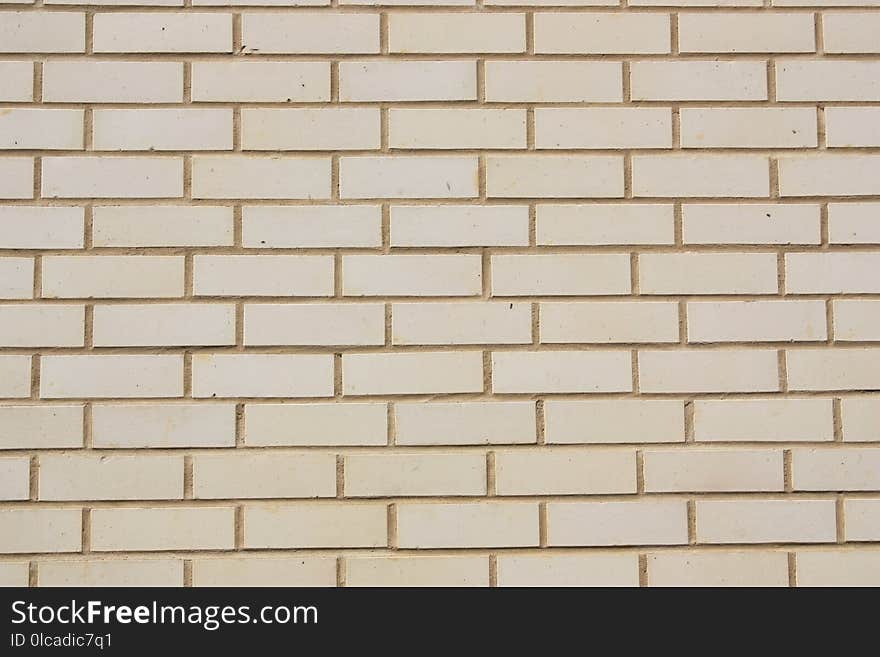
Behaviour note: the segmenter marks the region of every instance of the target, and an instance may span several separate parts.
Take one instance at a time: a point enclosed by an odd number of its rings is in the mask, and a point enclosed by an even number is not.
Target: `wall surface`
[[[475,0],[386,0],[160,0],[39,0],[30,4],[0,0],[0,523],[0,583],[17,585],[108,584],[471,585],[880,584],[880,374],[880,0]]]

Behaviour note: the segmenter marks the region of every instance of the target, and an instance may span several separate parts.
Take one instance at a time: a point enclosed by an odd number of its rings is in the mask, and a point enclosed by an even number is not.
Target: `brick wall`
[[[386,0],[107,0],[0,1],[0,514],[0,584],[108,584],[473,585],[880,584],[880,308],[880,3],[876,0],[480,0]]]

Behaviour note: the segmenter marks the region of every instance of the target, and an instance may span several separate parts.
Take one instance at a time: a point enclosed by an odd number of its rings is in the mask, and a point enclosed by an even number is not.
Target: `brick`
[[[786,552],[721,552],[664,552],[647,555],[647,570],[648,586],[661,587],[726,587],[730,586],[769,587],[788,587],[788,556]]]
[[[489,197],[517,198],[540,197],[586,198],[618,198],[624,195],[623,161],[619,156],[594,156],[521,155],[517,156],[487,156],[487,193]]]
[[[245,409],[245,428],[244,443],[249,446],[332,446],[385,445],[387,441],[387,410],[385,403],[326,403],[322,404],[246,404]]]
[[[315,296],[322,297],[331,296],[333,291],[333,259],[328,256],[310,256],[290,255],[268,256],[198,256],[194,256],[194,294],[198,296]]]
[[[823,341],[827,338],[825,308],[824,301],[767,301],[692,302],[688,303],[688,341],[694,343],[729,342],[776,342]]]
[[[120,12],[116,13],[99,13],[94,16],[94,53],[178,53],[182,52],[217,53],[232,53],[232,16],[228,14],[206,13],[167,13]]]
[[[92,411],[92,447],[105,449],[124,448],[186,448],[235,447],[235,408],[232,404],[131,404],[94,404]]]
[[[113,255],[94,256],[48,256],[43,258],[42,294],[46,298],[120,298],[181,297],[184,292],[184,258],[179,256]]]
[[[0,18],[0,53],[85,53],[85,17],[84,13],[66,12],[56,12],[31,11],[27,12],[4,12]]]
[[[445,205],[439,206],[417,205],[395,205],[390,208],[390,243],[394,246],[528,246],[529,211],[527,206],[505,205],[478,206],[472,205]]]
[[[34,163],[33,158],[18,157],[14,158],[0,157],[0,199],[32,199],[34,195]]]
[[[193,345],[220,346],[235,344],[235,309],[233,305],[189,304],[148,304],[144,305],[99,305],[94,308],[94,346],[189,346]]]
[[[384,304],[247,304],[244,309],[244,345],[384,345],[385,317]]]
[[[568,302],[556,303],[540,303],[540,339],[542,343],[650,343],[679,342],[678,304],[671,302],[630,301],[613,302],[592,301],[581,303]]]
[[[378,149],[380,145],[380,111],[374,108],[356,108],[308,109],[242,109],[242,149],[247,150],[345,150]]]
[[[681,122],[681,140],[683,148],[815,148],[817,144],[817,124],[816,111],[812,108],[682,108],[680,112]]]
[[[684,53],[795,53],[815,51],[815,27],[813,17],[806,13],[771,13],[766,15],[757,13],[713,12],[704,14],[696,13],[683,13],[679,15],[679,29],[680,51]]]
[[[392,342],[399,345],[474,344],[531,344],[531,305],[523,303],[462,303],[416,303],[392,304]]]
[[[328,158],[254,157],[238,156],[198,156],[193,158],[193,198],[218,199],[244,198],[295,199],[330,198],[330,162]]]
[[[51,207],[0,206],[0,248],[17,249],[81,249],[84,244],[84,213],[81,208]]]
[[[485,66],[485,93],[487,102],[621,102],[623,97],[622,68],[620,62],[576,61],[543,61],[486,61]]]
[[[524,444],[536,442],[535,404],[531,402],[476,402],[422,403],[395,403],[397,445],[475,445],[498,444]]]
[[[639,256],[640,290],[641,294],[688,294],[692,295],[723,294],[774,294],[778,292],[777,271],[777,260],[775,254],[763,253],[712,253],[684,252],[680,253],[644,253]]]
[[[823,33],[823,48],[825,53],[880,53],[880,45],[877,44],[875,36],[880,26],[880,17],[876,13],[864,12],[824,12],[822,21]]]
[[[233,210],[227,207],[162,205],[158,206],[100,206],[93,208],[93,245],[97,247],[165,247],[188,246],[231,246],[233,242]]]
[[[873,147],[880,146],[880,128],[877,123],[880,119],[880,108],[866,107],[829,107],[825,109],[826,133],[826,140],[829,147]]]
[[[339,97],[341,101],[443,101],[476,100],[476,63],[472,61],[344,61],[339,64]]]
[[[330,4],[330,0],[193,0],[193,6],[283,6],[287,7],[310,6],[326,6]]]
[[[535,295],[558,296],[585,295],[612,295],[629,294],[631,290],[629,258],[621,254],[555,254],[551,255],[491,255],[492,279],[491,292],[493,296],[522,296]]]
[[[880,500],[874,499],[847,499],[844,503],[845,529],[845,538],[846,542],[859,541],[877,541],[880,536]]]
[[[0,347],[75,347],[84,345],[84,307],[73,305],[26,305],[17,304],[13,305],[0,305]]]
[[[539,447],[535,449],[521,449],[495,452],[495,467],[496,495],[566,495],[621,494],[636,493],[636,456],[633,450],[597,451],[590,449],[571,449]]]
[[[345,482],[344,489],[346,497],[400,497],[423,496],[486,496],[486,457],[480,453],[472,452],[453,454],[399,454],[353,454],[345,456]]]
[[[836,293],[873,293],[880,292],[880,282],[874,274],[880,264],[880,254],[867,252],[835,252],[833,253],[794,253],[786,254],[785,264],[786,272],[786,292],[798,294]]]
[[[91,510],[91,549],[98,552],[123,551],[206,550],[231,550],[234,545],[234,509],[230,507],[185,507],[178,506],[166,508],[100,508]]]
[[[258,54],[291,53],[318,54],[354,54],[379,52],[379,14],[332,13],[313,13],[305,12],[287,13],[242,13],[242,52]]]
[[[442,149],[485,148],[502,149],[526,147],[526,111],[519,109],[456,109],[452,108],[434,109],[401,109],[391,108],[389,112],[389,147],[397,149]],[[485,17],[507,16],[507,14],[486,14]]]
[[[42,159],[42,196],[50,198],[179,198],[183,196],[183,159],[178,157],[47,157]]]
[[[855,397],[841,400],[841,405],[843,440],[847,442],[871,442],[880,441],[880,397]]]
[[[184,577],[184,561],[174,559],[120,559],[115,560],[61,561],[50,561],[40,562],[38,566],[38,583],[42,587],[183,587]]]
[[[34,68],[32,62],[22,61],[6,61],[0,63],[0,101],[7,102],[30,102],[33,98],[34,82],[33,84]]]
[[[662,54],[670,52],[670,20],[667,14],[639,13],[537,13],[534,19],[535,53],[566,54]]]
[[[59,406],[46,404],[38,406],[14,406],[6,405],[0,406],[0,449],[39,449],[78,448],[83,446],[83,406]]]
[[[336,585],[336,559],[331,557],[255,557],[251,558],[222,558],[193,560],[192,573],[193,586],[202,587],[266,586],[293,586],[322,587]]]
[[[799,196],[850,196],[871,195],[880,193],[880,185],[877,174],[880,169],[880,156],[872,155],[832,155],[790,156],[778,158],[780,195],[784,197]]]
[[[682,205],[682,237],[685,244],[819,244],[821,240],[820,229],[820,207],[814,204],[760,204],[748,203],[726,204],[687,204]]]
[[[104,109],[94,111],[94,147],[99,150],[153,151],[172,150],[232,150],[232,111],[227,109],[174,109],[118,110]]]
[[[5,508],[0,510],[0,553],[61,552],[79,552],[81,548],[81,525],[82,513],[80,509],[70,508]]]
[[[0,355],[0,398],[25,398],[30,396],[31,382],[31,357],[22,355]]]
[[[696,500],[696,537],[698,543],[738,544],[743,543],[817,543],[834,542],[836,538],[835,504],[833,500]]]
[[[686,492],[782,492],[784,488],[783,475],[783,455],[781,450],[697,450],[688,448],[644,452],[645,491],[661,493]]]
[[[674,240],[674,215],[672,205],[591,203],[582,205],[570,205],[538,204],[536,210],[536,242],[540,245],[557,246],[639,244],[672,244]]]
[[[408,6],[412,5],[425,6],[472,6],[475,4],[474,0],[340,0],[339,5],[344,6],[358,5],[363,6]]]
[[[835,59],[815,60],[782,60],[776,62],[777,101],[873,101],[880,100],[880,62]]]
[[[766,157],[754,155],[642,155],[633,157],[633,196],[638,197],[765,197],[769,196],[769,165]]]
[[[698,400],[694,402],[694,436],[696,441],[729,442],[758,442],[791,441],[802,442],[829,441],[833,439],[833,413],[831,400],[807,399]]]
[[[29,562],[4,562],[0,564],[0,587],[24,587],[28,586],[29,576]]]
[[[245,206],[242,210],[242,242],[244,247],[261,248],[322,248],[345,247],[376,247],[381,245],[381,207],[374,205],[352,206]]]
[[[469,296],[480,294],[482,288],[481,259],[476,255],[408,255],[343,255],[343,295],[350,296]]]
[[[0,459],[0,501],[29,500],[30,472],[30,457],[9,457]]]
[[[817,551],[811,550],[796,553],[797,573],[797,585],[801,587],[850,587],[877,586],[880,581],[880,552],[872,550],[839,550]]]
[[[0,149],[7,150],[31,149],[52,150],[83,149],[83,110],[75,109],[52,109],[8,108],[0,116]]]
[[[199,102],[321,102],[330,100],[330,62],[271,61],[249,62],[205,61],[192,63],[192,100]]]
[[[33,298],[34,284],[34,258],[2,257],[0,261],[0,299],[28,299]]]
[[[546,428],[546,443],[577,444],[599,443],[603,444],[685,442],[685,412],[683,403],[679,401],[650,399],[615,399],[611,400],[547,400],[544,405]]]
[[[428,557],[350,557],[346,559],[346,586],[440,587],[489,586],[489,560],[487,556],[440,557],[430,556]]]
[[[686,7],[690,8],[695,7],[762,7],[762,0],[632,0],[631,5],[634,6]]]
[[[499,555],[497,562],[498,586],[529,587],[565,587],[572,586],[581,587],[598,586],[602,587],[617,586],[637,587],[639,582],[638,556],[634,554],[610,554],[592,553],[587,555],[577,555],[557,554],[550,556]]]
[[[172,62],[68,61],[47,61],[43,67],[43,102],[93,103],[180,103],[183,99],[183,67],[181,63]]]
[[[652,501],[575,502],[547,503],[548,525],[548,546],[563,546],[669,545],[687,544],[687,503],[683,500],[670,500]]]
[[[483,365],[481,352],[442,352],[347,354],[343,355],[343,395],[381,395],[479,392],[483,390]]]
[[[629,148],[672,148],[672,123],[671,110],[664,108],[643,108],[536,108],[535,113],[536,148],[543,149],[575,148],[592,149]]]
[[[547,6],[551,7],[568,6],[617,6],[616,0],[486,0],[485,6],[531,6],[542,7]]]
[[[717,61],[682,60],[678,61],[650,61],[632,62],[631,70],[632,100],[699,101],[754,101],[767,99],[767,78],[765,62],[752,61]]]
[[[303,498],[334,497],[336,493],[336,458],[333,454],[309,453],[245,453],[230,452],[206,455],[198,454],[193,457],[193,498],[200,499],[283,498]]]
[[[825,349],[812,350],[791,350],[787,351],[788,379],[790,390],[880,390],[880,350],[868,348],[860,349]]]
[[[374,157],[340,157],[340,182],[339,193],[341,198],[365,199],[378,198],[472,198],[478,195],[477,158],[470,156],[417,157],[405,156],[378,156]]]
[[[793,490],[816,491],[870,491],[880,489],[880,451],[864,448],[838,448],[829,449],[797,449],[792,451]]]
[[[184,457],[175,455],[147,456],[44,455],[40,457],[39,476],[39,499],[50,501],[183,499]]]
[[[632,391],[631,353],[622,351],[596,352],[561,352],[493,352],[492,357],[493,392],[499,393],[626,392]]]
[[[244,546],[250,548],[383,547],[387,545],[387,514],[385,504],[356,505],[333,503],[322,504],[305,503],[295,505],[245,506],[245,527]]]
[[[699,351],[676,350],[672,351],[640,351],[639,356],[640,392],[661,393],[675,392],[688,393],[721,392],[774,392],[779,390],[779,381],[776,351],[768,349],[727,349],[723,350]]]
[[[193,396],[197,398],[212,397],[326,397],[333,395],[333,367],[331,355],[239,354],[198,354],[193,355]]]
[[[526,34],[525,15],[514,13],[391,13],[388,18],[389,41],[388,46],[390,53],[523,53],[526,49]]]
[[[79,397],[102,398],[182,397],[183,393],[183,357],[176,355],[44,355],[41,360],[40,398],[75,398]]]
[[[880,341],[880,302],[869,300],[834,300],[833,305],[835,332],[835,341]]]
[[[538,505],[533,503],[495,502],[463,503],[403,504],[398,506],[398,539],[400,548],[441,548],[536,547],[538,543]]]

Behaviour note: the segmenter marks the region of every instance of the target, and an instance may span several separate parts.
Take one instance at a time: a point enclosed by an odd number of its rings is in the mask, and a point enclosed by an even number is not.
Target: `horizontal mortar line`
[[[333,150],[329,148],[301,149],[244,149],[235,152],[232,148],[217,150],[153,149],[140,148],[111,150],[53,149],[15,149],[0,147],[0,156],[11,158],[39,157],[144,158],[173,160],[182,156],[209,157],[213,158],[231,156],[256,159],[269,157],[276,159],[312,158],[330,155],[337,155],[342,158],[373,157],[391,158],[397,156],[434,158],[483,155],[510,158],[544,156],[620,156],[625,152],[635,156],[664,155],[669,154],[699,156],[749,155],[753,156],[829,154],[842,155],[880,155],[880,146],[830,147],[826,150],[815,147],[686,147],[674,151],[669,147],[647,147],[626,145],[618,147],[605,146],[600,148],[582,147],[559,148],[551,147],[539,147],[535,150],[530,150],[525,147],[507,148],[479,148],[467,147],[429,148],[393,147],[387,152],[379,148],[365,149]]]
[[[880,96],[874,100],[835,100],[815,99],[770,101],[766,100],[715,100],[707,99],[686,100],[667,99],[619,101],[600,100],[590,101],[538,101],[532,100],[512,101],[504,100],[479,102],[473,99],[449,100],[345,100],[337,102],[328,99],[308,101],[265,100],[260,101],[234,100],[203,100],[195,99],[190,103],[179,102],[119,101],[86,100],[78,101],[3,101],[2,105],[15,109],[31,108],[38,109],[82,109],[84,105],[98,109],[197,109],[218,108],[267,109],[374,108],[387,107],[391,109],[535,109],[550,108],[574,109],[581,108],[618,108],[659,107],[666,108],[673,104],[686,108],[716,109],[733,108],[771,108],[864,107],[870,108],[880,106]]]
[[[754,62],[766,63],[768,59],[805,61],[878,60],[880,52],[863,52],[769,51],[695,51],[674,53],[670,52],[643,52],[636,50],[560,52],[550,51],[532,53],[510,50],[480,51],[443,50],[414,52],[394,51],[387,53],[372,52],[296,51],[261,51],[247,50],[233,54],[231,42],[227,51],[143,50],[138,51],[110,50],[88,53],[82,52],[48,52],[36,50],[0,51],[0,60],[16,57],[37,57],[42,61],[69,61],[86,62],[105,61],[130,62],[183,61],[222,61],[226,62],[252,60],[301,61],[397,61],[402,60],[425,61],[474,61],[478,58],[487,61],[523,62],[528,61],[599,61],[612,63],[650,61],[664,61],[671,62],[696,60]]]

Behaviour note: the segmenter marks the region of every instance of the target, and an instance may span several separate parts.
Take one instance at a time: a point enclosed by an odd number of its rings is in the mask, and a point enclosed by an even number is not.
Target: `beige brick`
[[[163,205],[159,206],[100,206],[93,208],[93,246],[98,247],[153,247],[198,246],[231,246],[233,242],[233,210],[229,207]]]
[[[28,299],[33,298],[34,286],[34,258],[0,257],[0,299]]]
[[[182,499],[184,490],[184,465],[183,456],[172,455],[149,456],[41,455],[39,470],[39,500],[59,501],[102,500],[141,500]]]
[[[145,62],[96,61],[48,61],[43,64],[43,102],[93,103],[180,103],[183,99],[183,65],[178,62],[153,61]]]
[[[381,245],[381,207],[376,205],[352,206],[247,206],[242,209],[242,242],[244,247],[263,248],[322,248],[345,247],[376,247]]]
[[[647,294],[773,294],[778,291],[776,254],[766,253],[709,253],[685,252],[681,253],[662,253],[640,254],[639,259],[640,293]]]
[[[183,560],[167,559],[114,559],[112,560],[65,561],[52,561],[40,562],[38,566],[38,576],[39,586],[46,587],[181,587],[184,582],[184,564]]]
[[[815,28],[813,16],[807,13],[768,13],[713,12],[709,13],[682,13],[678,16],[680,48],[681,53],[794,53],[815,51]]]
[[[836,59],[818,59],[784,60],[776,62],[777,101],[873,101],[880,100],[880,62],[872,61],[844,60]]]
[[[0,459],[0,500],[29,500],[30,472],[30,457],[7,457]]]
[[[666,108],[537,108],[535,112],[536,148],[543,149],[576,148],[591,149],[630,148],[670,148],[672,144],[672,124],[671,111]]]
[[[394,246],[528,246],[529,211],[527,206],[501,205],[482,206],[468,205],[445,205],[439,206],[417,205],[395,205],[390,208],[390,243]]]
[[[664,552],[647,555],[647,568],[648,586],[665,587],[788,587],[788,556],[786,552],[723,552],[714,551],[710,552]]]
[[[413,157],[409,156],[378,156],[374,157],[340,157],[340,182],[339,193],[341,198],[472,198],[478,196],[478,182],[477,178],[478,160],[472,156]]]
[[[623,162],[619,156],[598,156],[520,155],[516,156],[488,156],[487,161],[487,194],[491,197],[518,198],[538,197],[593,198],[623,197],[624,193]]]
[[[296,150],[300,151],[315,150],[345,150],[376,149],[380,148],[380,111],[376,108],[328,108],[309,109],[242,109],[242,149],[247,150]],[[232,132],[230,127],[229,133],[230,139]]]
[[[84,213],[82,208],[50,207],[0,206],[0,248],[17,249],[81,249],[84,243]]]
[[[845,529],[845,541],[877,541],[880,537],[880,499],[847,499],[844,503]]]
[[[172,13],[116,12],[112,13],[99,13],[94,16],[94,53],[179,53],[183,52],[232,53],[232,16],[228,14],[208,13]]]
[[[880,397],[855,397],[841,400],[841,405],[843,440],[849,442],[871,442],[880,441]]]
[[[696,441],[719,442],[758,442],[791,441],[804,442],[829,441],[833,439],[833,412],[831,399],[777,399],[700,400],[694,401],[694,436]]]
[[[482,354],[476,351],[460,352],[381,353],[371,354],[343,354],[343,395],[375,395],[479,392],[483,390],[483,369]]]
[[[4,13],[0,17],[0,53],[85,53],[85,14],[70,12],[17,11]]]
[[[644,452],[645,492],[781,492],[784,488],[783,475],[783,454],[781,450],[721,450],[671,449],[659,451],[648,451]]]
[[[826,133],[826,140],[829,147],[873,147],[880,146],[880,108],[868,107],[829,107],[825,109]]]
[[[599,587],[620,586],[635,587],[639,585],[638,555],[634,554],[591,553],[587,555],[556,554],[549,556],[498,555],[497,564],[498,586],[529,587]]]
[[[540,308],[541,329],[541,343],[650,343],[679,342],[678,304],[674,302],[604,302],[592,301],[583,303],[564,302],[560,303],[541,303]]]
[[[29,562],[4,562],[0,564],[0,587],[24,587],[28,586],[29,574]]]
[[[299,199],[330,198],[330,158],[255,157],[245,156],[195,156],[193,160],[193,198],[217,199],[244,198]]]
[[[0,398],[25,398],[30,396],[31,384],[31,357],[23,355],[0,355]]]
[[[769,197],[769,165],[766,157],[755,155],[642,155],[633,157],[633,195],[637,197],[676,197],[680,196],[703,197]]]
[[[632,62],[631,67],[632,100],[726,101],[767,100],[767,76],[765,63],[757,61],[719,61],[681,60],[677,61],[650,61]]]
[[[671,351],[639,351],[639,364],[640,391],[654,393],[679,392],[695,393],[714,392],[767,392],[780,390],[776,350],[767,349],[726,349],[724,350],[698,351],[677,350]]]
[[[393,454],[353,454],[345,456],[345,482],[344,489],[346,497],[399,497],[422,496],[486,496],[486,458],[482,453],[470,452],[469,453]]]
[[[495,452],[495,467],[496,495],[574,495],[636,493],[636,455],[634,450],[596,451],[590,448],[582,449],[550,448],[541,447],[533,449],[521,449]]]
[[[235,406],[231,404],[190,404],[95,404],[92,409],[92,440],[94,448],[134,448],[233,447],[235,443]]]
[[[181,397],[183,393],[183,357],[178,355],[44,355],[41,360],[40,398],[74,398],[79,397],[110,398]]]
[[[793,390],[880,390],[880,349],[839,349],[791,350],[787,352],[788,386]]]
[[[0,553],[61,552],[79,552],[81,548],[81,528],[82,510],[74,508],[57,509],[49,508],[32,508],[8,508],[0,509]]]
[[[526,32],[525,15],[520,13],[391,13],[388,18],[389,41],[388,45],[390,53],[523,53],[526,49]]]
[[[339,5],[344,6],[358,5],[367,6],[409,6],[417,4],[419,6],[474,6],[474,0],[340,0]],[[324,0],[325,4],[330,0]]]
[[[245,430],[244,441],[249,446],[276,446],[385,445],[387,441],[387,409],[385,403],[326,403],[322,404],[246,404],[245,409]]]
[[[850,196],[871,195],[880,193],[879,175],[880,171],[880,155],[820,155],[780,157],[778,162],[780,195],[784,197],[797,196]]]
[[[834,542],[836,538],[835,502],[831,500],[696,500],[696,537],[698,543],[738,544],[743,543],[813,543]]]
[[[336,456],[330,453],[250,453],[246,450],[236,450],[232,452],[207,455],[199,454],[192,457],[193,466],[193,495],[195,499],[288,498],[303,498],[334,497],[336,493]]]
[[[632,6],[675,7],[762,7],[762,0],[632,0],[628,3]],[[775,4],[779,4],[778,0]]]
[[[29,406],[13,406],[5,405],[0,407],[0,449],[33,449],[78,448],[83,446],[83,406],[61,406],[51,405]]]
[[[33,81],[34,67],[32,63],[27,61],[6,61],[0,63],[0,101],[7,102],[28,102],[32,100],[34,87]]]
[[[492,255],[492,296],[522,296],[535,295],[558,296],[583,295],[608,295],[629,294],[631,290],[629,258],[621,254],[592,254],[588,255],[562,254],[547,255]]]
[[[112,255],[94,256],[45,256],[42,263],[42,293],[45,298],[120,298],[181,297],[184,291],[184,264],[182,256]]]
[[[94,346],[173,346],[206,345],[216,346],[231,345],[235,344],[235,309],[233,305],[191,304],[150,304],[146,305],[99,305],[94,308]]]
[[[725,342],[774,342],[823,341],[827,338],[825,307],[824,301],[769,301],[688,302],[688,341],[694,343]]]
[[[336,559],[331,557],[256,557],[246,558],[199,559],[193,561],[192,568],[193,587],[246,587],[263,586],[270,587],[285,586],[308,587],[324,587],[336,585]]]
[[[801,587],[848,587],[877,586],[880,581],[880,551],[842,550],[817,551],[811,550],[796,553],[797,573],[797,585]]]
[[[339,97],[341,101],[440,101],[477,100],[476,61],[389,61],[344,61],[339,64]]]
[[[242,48],[244,53],[264,54],[283,53],[327,54],[379,53],[379,14],[333,13],[316,13],[304,12],[288,13],[242,13]]]
[[[330,5],[330,0],[193,0],[193,6],[282,6],[289,7]]]
[[[817,121],[815,108],[681,108],[681,145],[686,148],[793,148],[817,146]]]
[[[524,303],[462,303],[418,303],[392,304],[392,340],[394,344],[405,345],[432,344],[522,344],[531,343],[531,305]]]
[[[539,245],[562,246],[581,245],[654,244],[672,244],[674,240],[674,220],[672,205],[591,203],[583,205],[566,205],[538,204],[536,212],[536,240]]]
[[[841,6],[845,7],[852,6],[878,6],[877,0],[773,0],[773,6],[785,6],[808,7],[812,6],[831,7]]]
[[[547,503],[548,545],[553,546],[674,545],[687,543],[687,503],[683,500],[670,500],[656,501],[645,501],[579,502]]]
[[[193,355],[193,396],[197,398],[210,397],[327,397],[333,395],[333,364],[331,355],[241,354],[198,354]]]
[[[682,209],[682,233],[684,244],[819,244],[821,240],[820,229],[820,207],[814,204],[769,204],[738,203],[734,204],[683,204]]]
[[[52,109],[10,108],[4,110],[0,117],[0,149],[6,150],[33,149],[62,150],[83,148],[83,110],[75,109]]]
[[[668,14],[642,13],[537,13],[534,19],[535,53],[568,54],[626,54],[630,53],[661,54],[670,52],[670,22]]]
[[[409,255],[343,255],[343,295],[350,296],[469,296],[480,294],[482,288],[481,259],[478,255]]]
[[[815,491],[865,491],[880,490],[880,450],[850,447],[846,448],[838,447],[831,449],[797,449],[792,451],[792,465],[793,477],[792,482],[794,490]]]
[[[385,313],[383,304],[247,304],[244,310],[244,344],[252,345],[384,345]]]
[[[823,48],[825,53],[880,53],[880,46],[877,42],[876,36],[880,27],[880,17],[877,13],[867,12],[824,12],[822,16],[823,37]]]
[[[33,158],[17,157],[1,157],[0,162],[0,199],[30,199],[34,197],[34,163]]]
[[[346,559],[346,586],[444,587],[489,586],[489,557],[483,556],[443,557],[430,556],[428,557],[350,557]],[[385,0],[386,4],[391,0]]]
[[[84,345],[84,307],[73,305],[26,305],[17,304],[13,305],[0,305],[0,347],[25,347],[32,346],[55,347],[75,347]]]
[[[533,503],[495,502],[465,503],[402,504],[397,507],[398,539],[400,548],[444,548],[465,547],[469,548],[506,547],[537,547],[539,542],[538,529],[538,505]]]
[[[622,68],[620,62],[578,61],[489,61],[485,63],[485,99],[490,102],[621,102],[623,97]]]
[[[337,503],[306,503],[293,505],[245,506],[245,524],[244,547],[252,548],[383,547],[387,545],[387,515],[386,506],[382,504],[356,505]]]
[[[526,111],[519,109],[393,109],[389,109],[389,147],[402,149],[521,148],[526,148]],[[508,14],[485,14],[484,17],[502,17]]]
[[[548,7],[571,6],[617,6],[616,0],[485,0],[485,6],[521,6]]]
[[[496,352],[492,353],[493,392],[501,393],[628,392],[632,391],[632,377],[631,356],[629,352],[621,351],[595,352],[545,352]]]
[[[786,254],[786,292],[798,294],[836,293],[873,293],[880,292],[880,280],[874,275],[880,263],[880,253],[858,252],[835,252],[833,253],[796,253]]]
[[[196,61],[192,65],[192,101],[224,102],[320,102],[330,100],[330,62],[271,61],[263,62]]]
[[[880,341],[880,302],[872,300],[834,300],[833,305],[835,332],[835,341]]]
[[[178,157],[47,157],[42,159],[42,196],[50,198],[179,198],[183,196],[183,159]]]
[[[333,292],[333,259],[329,256],[280,255],[276,256],[197,256],[194,259],[194,294],[200,296],[331,296]]]
[[[91,510],[91,549],[98,552],[123,551],[210,550],[231,550],[234,545],[234,507],[185,507],[177,506],[165,508],[100,508]]]
[[[534,402],[476,402],[425,403],[395,403],[397,445],[411,445],[527,444],[536,442],[536,412]]]
[[[160,7],[183,7],[183,0],[88,0],[88,4],[95,6],[118,7],[133,5],[141,6],[146,5]],[[73,5],[80,4],[83,0],[45,0],[44,5]]]
[[[228,109],[148,109],[142,110],[120,109],[94,110],[94,145],[97,150],[155,151],[170,150],[232,150],[232,111]]]
[[[646,443],[685,442],[685,415],[684,404],[679,401],[650,399],[646,400],[615,399],[611,400],[547,400],[544,405],[547,443],[577,444],[596,443]]]

